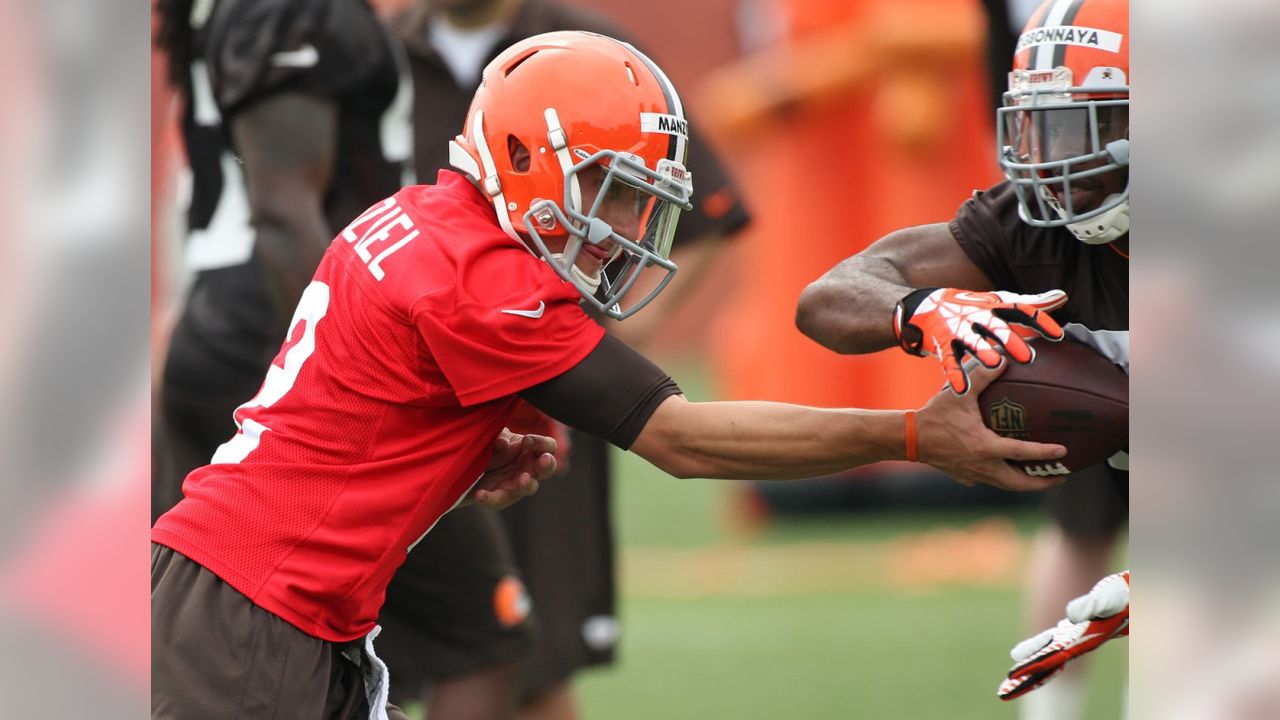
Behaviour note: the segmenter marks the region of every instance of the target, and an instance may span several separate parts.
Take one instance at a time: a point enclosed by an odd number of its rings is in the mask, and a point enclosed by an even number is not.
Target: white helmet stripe
[[[1079,3],[1079,0],[1056,0],[1046,13],[1040,27],[1054,27],[1062,24],[1072,6]],[[1035,54],[1031,68],[1037,70],[1053,70],[1055,53],[1048,46],[1032,48]]]
[[[1084,0],[1074,0],[1062,18],[1061,24],[1068,26],[1072,25],[1079,11],[1084,3]],[[1057,67],[1065,64],[1065,56],[1068,46],[1064,42],[1054,46],[1052,63],[1052,67]],[[1076,84],[1083,80],[1075,80]]]
[[[645,63],[657,80],[667,102],[669,114],[685,119],[682,103],[673,84],[659,66],[629,43],[622,43]],[[674,157],[670,158],[681,163],[685,162],[687,137],[680,135],[672,135],[675,139]]]

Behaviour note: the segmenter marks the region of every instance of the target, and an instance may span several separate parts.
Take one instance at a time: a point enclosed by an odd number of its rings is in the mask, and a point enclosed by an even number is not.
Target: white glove
[[[1068,662],[1095,649],[1110,639],[1129,635],[1129,570],[1106,577],[1098,582],[1089,593],[1073,600],[1067,605],[1067,617],[1057,625],[1015,645],[1010,654],[1015,663],[998,689],[997,694],[1004,701],[1012,700],[1042,685],[1063,669]]]

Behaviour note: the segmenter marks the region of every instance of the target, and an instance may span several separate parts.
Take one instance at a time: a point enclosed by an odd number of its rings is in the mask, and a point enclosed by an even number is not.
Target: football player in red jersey
[[[180,101],[182,137],[192,179],[183,262],[191,278],[164,360],[156,405],[152,505],[153,520],[178,501],[183,480],[236,431],[233,409],[254,396],[284,338],[294,309],[334,233],[364,209],[412,181],[401,179],[415,156],[408,120],[414,86],[397,59],[403,48],[382,28],[367,0],[160,0],[158,44],[164,49]],[[412,625],[392,625],[395,639],[423,636],[413,669],[433,679],[427,713],[452,718],[464,709],[478,718],[499,718],[514,701],[522,660],[537,636],[519,609],[528,607],[499,515],[478,503],[446,515],[410,559],[428,571],[413,577],[402,569],[388,591],[386,607],[411,608]],[[444,151],[461,121],[474,87],[465,93],[447,136],[435,142]],[[397,671],[400,692],[412,686],[412,674]],[[499,615],[492,598],[510,598]]]
[[[824,346],[843,353],[872,352],[898,344],[910,354],[938,356],[949,384],[959,394],[970,387],[963,360],[971,354],[980,365],[1033,361],[1034,353],[1024,340],[1038,336],[1059,339],[1065,334],[1090,344],[1128,371],[1128,230],[1129,226],[1128,5],[1126,0],[1048,0],[1036,10],[1017,44],[1008,92],[998,118],[1000,161],[1007,180],[967,200],[951,221],[897,230],[839,264],[804,290],[797,311],[798,329]],[[1111,464],[1078,473],[1046,494],[1054,523],[1043,531],[1032,552],[1032,621],[1038,630],[1060,619],[1063,607],[1105,573],[1117,536],[1128,515],[1127,453]],[[1079,717],[1079,703],[1061,680],[1052,691],[1023,704],[1024,718]],[[999,692],[1007,700],[1037,687],[1077,653],[1053,653],[1057,665],[1014,674]],[[1040,649],[1021,646],[1015,653],[1016,672]],[[1051,634],[1038,636],[1045,647],[1059,641]],[[1080,621],[1115,620],[1117,612]]]
[[[985,482],[1015,489],[1042,489],[1058,480],[1026,477],[1004,459],[1048,460],[1063,456],[1065,448],[1001,438],[984,427],[973,399],[942,392],[917,412],[820,409],[766,402],[688,403],[670,377],[589,319],[582,302],[618,319],[631,315],[660,291],[675,268],[666,255],[679,213],[689,207],[693,183],[684,166],[687,129],[679,97],[661,69],[631,46],[597,34],[570,32],[534,36],[507,49],[487,67],[461,134],[450,147],[454,171],[441,171],[435,185],[407,187],[357,216],[332,242],[297,307],[285,342],[256,395],[234,413],[240,431],[184,482],[184,498],[153,527],[153,717],[205,717],[237,712],[251,716],[387,717],[387,677],[373,649],[375,622],[390,576],[438,519],[490,479],[512,499],[549,470],[538,447],[521,451],[496,441],[520,398],[563,422],[602,435],[676,476],[763,479],[815,476],[885,459],[920,459],[964,482]],[[646,271],[661,276],[644,297],[629,298],[628,291]],[[973,382],[979,389],[997,374],[979,371]],[[497,463],[507,471],[485,477]]]

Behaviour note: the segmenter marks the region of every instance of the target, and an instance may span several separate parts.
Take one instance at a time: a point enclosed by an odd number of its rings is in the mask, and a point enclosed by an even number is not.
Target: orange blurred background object
[[[702,109],[722,144],[738,150],[730,154],[756,220],[734,250],[739,264],[735,283],[716,320],[711,351],[725,395],[824,405],[892,408],[917,406],[938,390],[943,380],[935,363],[909,358],[895,348],[866,356],[839,356],[801,335],[794,325],[795,305],[803,288],[839,262],[897,228],[947,220],[971,192],[999,180],[992,144],[992,120],[984,76],[985,18],[980,4],[966,0],[930,0],[922,2],[783,0],[790,27],[784,43],[714,72],[699,89]]]

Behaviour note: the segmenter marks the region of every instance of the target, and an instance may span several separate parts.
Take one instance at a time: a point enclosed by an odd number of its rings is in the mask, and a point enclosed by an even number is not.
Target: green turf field
[[[621,552],[623,638],[618,666],[580,675],[581,702],[585,718],[614,720],[643,719],[914,718],[980,719],[1017,717],[1014,708],[995,699],[994,689],[1008,665],[1008,648],[1021,637],[1019,580],[1027,541],[1039,520],[1032,513],[995,519],[979,513],[854,516],[776,522],[745,530],[730,519],[732,483],[670,479],[630,456],[621,456],[614,500]],[[1086,718],[1101,720],[1119,718],[1126,653],[1122,642],[1099,651]]]

